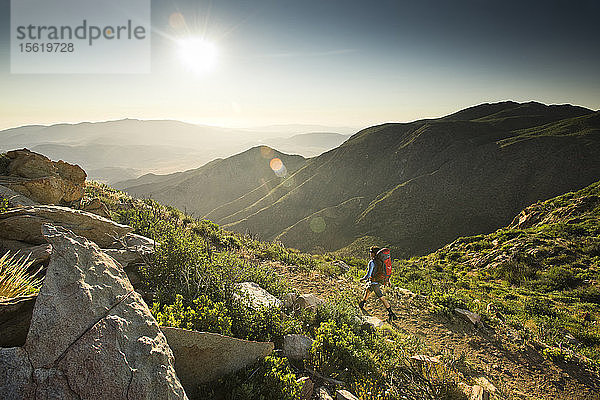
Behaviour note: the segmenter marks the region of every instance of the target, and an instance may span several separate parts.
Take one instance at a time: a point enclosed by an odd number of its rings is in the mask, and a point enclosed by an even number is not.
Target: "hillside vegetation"
[[[93,183],[87,186],[86,197],[98,197],[109,206],[113,220],[134,227],[136,233],[155,239],[159,244],[154,255],[146,260],[148,264],[139,270],[141,277],[140,290],[151,298],[153,314],[161,325],[219,333],[245,339],[275,342],[276,348],[281,348],[284,335],[291,333],[305,334],[315,339],[309,361],[293,364],[278,353],[247,369],[214,383],[199,386],[200,398],[229,399],[296,399],[300,389],[296,379],[306,368],[331,379],[343,381],[345,386],[361,398],[394,399],[462,399],[457,386],[458,378],[446,367],[434,370],[422,369],[410,362],[409,357],[423,348],[423,344],[415,341],[408,335],[391,330],[376,331],[364,328],[357,318],[356,293],[341,292],[314,311],[307,310],[284,313],[276,309],[253,310],[246,307],[242,299],[236,296],[235,283],[251,280],[278,297],[297,291],[286,278],[277,272],[276,265],[291,266],[299,271],[315,271],[325,275],[339,276],[345,273],[328,255],[312,256],[287,248],[278,242],[261,242],[248,235],[241,235],[225,231],[210,221],[193,218],[174,208],[163,206],[153,200],[137,200],[106,186]]]
[[[134,226],[138,233],[157,239],[161,244],[155,257],[142,272],[144,289],[154,293],[153,311],[160,324],[222,333],[253,340],[273,340],[279,347],[286,333],[303,333],[316,339],[312,357],[302,367],[278,356],[268,358],[255,370],[243,371],[222,381],[220,386],[208,385],[202,389],[211,398],[257,398],[261,393],[268,398],[288,398],[284,393],[298,393],[295,378],[304,366],[343,381],[362,399],[429,398],[462,398],[456,383],[476,378],[481,372],[463,346],[455,349],[427,325],[430,313],[451,327],[456,319],[455,308],[465,308],[482,315],[483,326],[471,336],[486,338],[492,333],[504,351],[520,354],[540,354],[547,362],[566,371],[590,391],[572,396],[558,386],[544,398],[592,398],[600,383],[596,378],[600,367],[600,288],[597,280],[600,262],[600,181],[585,189],[533,204],[516,217],[510,225],[491,234],[460,238],[427,256],[395,260],[390,299],[403,315],[415,313],[406,307],[401,287],[428,297],[420,310],[419,335],[412,335],[409,320],[376,332],[366,331],[356,322],[358,290],[354,284],[337,287],[335,281],[356,280],[364,273],[364,260],[348,257],[341,257],[351,268],[346,272],[336,265],[332,254],[309,255],[287,248],[278,242],[260,242],[250,236],[227,232],[211,222],[192,218],[173,208],[162,206],[151,200],[136,200],[104,186],[90,185],[88,196],[99,196],[109,204],[116,220]],[[302,292],[299,278],[305,275],[307,282],[329,300],[315,312],[284,314],[270,311],[248,312],[233,296],[235,283],[250,279],[279,297],[290,291]],[[497,376],[488,372],[505,394],[534,389],[535,383],[525,375],[514,381],[509,368]],[[412,353],[439,354],[440,346],[445,346],[443,370],[419,369],[408,358]],[[515,365],[534,361],[529,355]],[[540,378],[551,372],[539,371]],[[474,343],[468,336],[461,341]],[[503,363],[496,358],[486,361]],[[477,339],[489,344],[489,339]]]
[[[399,261],[394,283],[429,296],[440,313],[451,313],[455,307],[466,308],[484,315],[486,324],[517,333],[513,338],[513,344],[531,342],[547,357],[555,360],[579,362],[597,371],[600,362],[600,181],[579,191],[568,193],[546,201],[533,204],[516,217],[510,225],[491,234],[460,238],[429,255]]]

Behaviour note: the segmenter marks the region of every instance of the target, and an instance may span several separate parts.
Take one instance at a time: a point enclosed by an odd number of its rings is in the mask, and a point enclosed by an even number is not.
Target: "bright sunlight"
[[[209,72],[215,67],[217,59],[217,49],[214,44],[201,38],[192,38],[181,39],[177,42],[178,46],[178,54],[180,59],[185,67],[186,68],[196,73],[201,74]]]

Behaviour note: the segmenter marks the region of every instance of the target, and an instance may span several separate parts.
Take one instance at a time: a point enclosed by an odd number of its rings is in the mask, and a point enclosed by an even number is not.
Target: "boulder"
[[[248,306],[254,309],[265,307],[267,308],[274,307],[278,308],[283,306],[282,301],[278,299],[254,282],[244,282],[235,285],[240,293],[242,298],[246,301]]]
[[[41,205],[37,206],[31,206],[10,210],[0,215],[0,239],[8,239],[21,241],[33,244],[42,244],[46,242],[41,233],[41,226],[46,223],[62,226],[96,243],[101,247],[107,247],[113,243],[116,237],[121,237],[132,231],[131,227],[119,224],[112,221],[90,213],[65,207],[48,205]]]
[[[284,356],[290,359],[297,360],[303,360],[309,358],[309,352],[312,345],[314,341],[312,338],[302,335],[298,334],[289,334],[284,336],[283,350]]]
[[[17,192],[22,194],[37,202],[45,204],[56,204],[73,202],[81,199],[84,193],[84,185],[86,174],[79,166],[70,164],[63,161],[54,162],[42,155],[25,149],[8,151],[6,155],[10,160],[8,167],[8,177],[3,177],[2,184]]]
[[[43,236],[54,247],[45,280],[35,304],[30,328],[25,344],[21,349],[30,364],[30,370],[25,371],[26,365],[8,369],[6,365],[0,366],[0,375],[12,382],[21,382],[11,386],[7,396],[15,398],[48,398],[75,399],[86,398],[129,399],[187,399],[185,393],[175,373],[173,356],[165,338],[141,297],[133,289],[121,267],[101,251],[97,245],[61,227],[43,225]],[[17,365],[23,353],[4,353],[12,358],[12,365]],[[36,389],[34,395],[20,396],[32,386]],[[29,380],[22,378],[28,372]]]
[[[58,176],[58,170],[52,161],[48,158],[38,153],[32,152],[27,149],[8,151],[5,155],[11,160],[8,166],[8,171],[9,175],[22,177],[25,178],[38,178],[55,175]]]
[[[0,185],[0,198],[5,198],[8,202],[9,207],[13,207],[28,206],[37,205],[38,203],[19,193],[5,186]]]
[[[307,376],[297,379],[297,381],[295,381],[301,385],[301,392],[299,398],[299,400],[311,400],[312,398],[313,393],[314,389],[314,384],[311,379]]]
[[[226,374],[239,370],[269,355],[274,350],[274,344],[270,342],[257,342],[244,340],[213,333],[201,332],[169,327],[160,327],[166,337],[175,357],[175,369],[187,393],[193,398],[196,394],[196,388],[199,383],[211,382]]]
[[[32,312],[38,295],[29,295],[13,298],[0,300],[0,347],[10,347],[23,346],[31,323]]]
[[[310,309],[316,311],[319,305],[324,303],[324,300],[320,298],[313,294],[303,294],[298,296],[296,302],[296,306],[302,310],[306,309]]]
[[[336,400],[360,400],[350,392],[346,390],[337,390],[336,393]]]
[[[13,347],[11,348],[0,348],[0,392],[3,400],[14,400],[35,399],[35,387],[32,380],[33,369],[31,364],[28,359],[27,354],[21,347]]]

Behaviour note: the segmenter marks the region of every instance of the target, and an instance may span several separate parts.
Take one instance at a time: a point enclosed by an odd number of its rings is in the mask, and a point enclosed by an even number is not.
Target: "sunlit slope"
[[[523,208],[533,202],[584,187],[600,177],[600,142],[598,113],[578,107],[568,106],[545,106],[538,103],[521,104],[506,102],[472,108],[445,118],[402,124],[387,124],[366,129],[358,133],[338,148],[310,160],[293,175],[259,199],[255,197],[228,206],[229,215],[214,215],[216,221],[234,230],[259,233],[266,239],[280,239],[287,245],[307,250],[323,249],[336,250],[366,235],[378,238],[407,254],[420,254],[437,248],[459,236],[492,231],[507,224]],[[542,120],[545,125],[531,126]]]
[[[292,173],[306,163],[303,157],[284,154],[265,146],[259,146],[228,158],[215,160],[197,169],[165,176],[149,175],[136,180],[120,183],[120,187],[126,187],[127,192],[139,197],[150,197],[156,200],[187,211],[187,213],[199,217],[204,216],[216,208],[255,190],[262,196],[282,181],[284,175],[282,171],[275,171],[271,168],[273,159],[280,159],[288,175]],[[134,186],[128,186],[136,183],[142,183]],[[282,176],[277,176],[276,172]]]

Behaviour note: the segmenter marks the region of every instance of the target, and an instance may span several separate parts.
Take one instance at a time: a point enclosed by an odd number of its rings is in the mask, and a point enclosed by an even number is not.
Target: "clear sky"
[[[506,100],[577,104],[594,109],[600,109],[600,31],[598,27],[599,1],[497,1],[475,0],[434,1],[298,0],[198,1],[186,0],[152,0],[152,72],[148,74],[118,75],[10,75],[9,44],[10,0],[0,0],[0,129],[28,124],[107,120],[124,118],[175,119],[197,123],[244,127],[274,124],[318,124],[359,128],[390,121],[404,121],[441,116],[474,104]],[[214,44],[217,55],[213,69],[196,74],[185,67],[177,53],[177,40],[187,36],[201,37]],[[169,25],[169,17],[177,11],[184,17],[185,29],[176,29]]]

